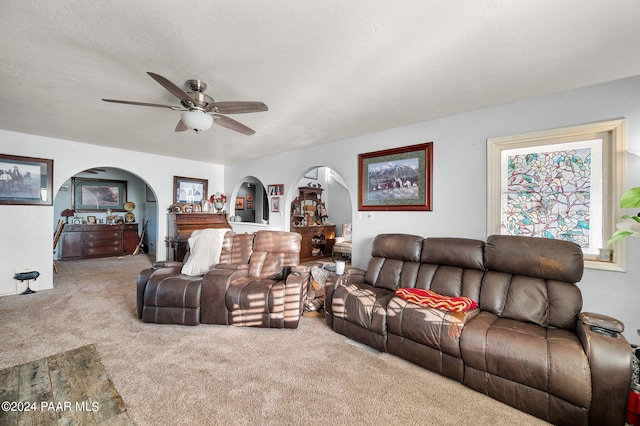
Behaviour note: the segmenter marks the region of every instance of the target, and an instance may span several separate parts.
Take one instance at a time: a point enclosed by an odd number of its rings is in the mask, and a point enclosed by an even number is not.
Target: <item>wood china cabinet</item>
[[[299,187],[299,196],[291,203],[291,231],[299,233],[302,237],[300,256],[300,262],[306,262],[331,256],[333,246],[335,242],[335,225],[328,223],[328,213],[322,198],[323,189],[319,187],[308,187]]]

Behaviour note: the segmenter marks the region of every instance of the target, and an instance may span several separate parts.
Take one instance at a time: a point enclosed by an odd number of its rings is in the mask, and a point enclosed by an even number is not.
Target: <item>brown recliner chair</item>
[[[200,277],[188,276],[180,273],[182,262],[160,262],[139,274],[137,285],[138,316],[143,322],[188,325],[197,325],[201,323],[241,325],[282,328],[296,328],[302,311],[302,304],[307,292],[309,279],[309,268],[298,266],[301,236],[296,233],[276,231],[260,231],[255,234],[236,234],[230,231],[225,234],[220,257],[220,263],[212,270]]]

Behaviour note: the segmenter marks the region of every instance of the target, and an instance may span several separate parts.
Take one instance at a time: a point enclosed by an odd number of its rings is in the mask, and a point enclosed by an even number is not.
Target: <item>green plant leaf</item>
[[[633,208],[640,207],[640,187],[635,187],[637,188],[632,188],[626,191],[623,195],[620,201],[620,208]]]
[[[633,235],[632,231],[624,230],[625,231],[620,230],[615,232],[612,236],[607,242],[608,245],[625,239],[631,235]]]

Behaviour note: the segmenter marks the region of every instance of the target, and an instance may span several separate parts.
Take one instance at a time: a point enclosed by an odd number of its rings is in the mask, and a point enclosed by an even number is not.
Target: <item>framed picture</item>
[[[235,210],[244,210],[245,208],[245,198],[243,197],[236,197],[235,206]]]
[[[253,202],[248,202],[247,200],[246,207],[248,209],[253,209],[254,207]]]
[[[127,198],[127,181],[84,178],[72,178],[72,203],[76,212],[106,212],[108,208],[112,211],[125,211],[124,204]]]
[[[47,159],[0,154],[0,205],[40,205],[51,206],[53,201],[52,187],[53,185],[53,160]]]
[[[284,193],[284,185],[282,184],[270,184],[272,185],[268,185],[267,190],[268,188],[268,195],[272,196],[275,195],[283,195]]]
[[[433,142],[361,154],[358,155],[359,193],[358,209],[365,211],[388,210],[421,211],[432,211],[432,180]]]
[[[202,179],[174,176],[174,204],[187,204],[200,203],[202,199],[206,199],[208,191],[208,180]]]
[[[280,212],[280,197],[273,197],[271,200],[271,211],[274,212]]]
[[[246,201],[249,202],[253,202],[254,200],[254,194],[246,194]]]
[[[94,224],[98,223],[96,221],[96,216],[87,216],[87,222],[90,224]]]

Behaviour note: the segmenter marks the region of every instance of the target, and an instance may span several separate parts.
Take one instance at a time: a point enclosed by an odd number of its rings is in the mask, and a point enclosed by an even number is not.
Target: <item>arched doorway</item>
[[[343,179],[335,170],[325,166],[310,167],[301,173],[297,186],[290,196],[288,212],[290,216],[289,229],[302,235],[303,239],[301,254],[301,260],[312,261],[324,259],[332,260],[334,243],[343,241],[345,237],[344,232],[345,227],[351,228],[353,213],[350,192]],[[349,241],[352,233],[348,233]]]
[[[269,220],[269,204],[267,194],[263,184],[259,179],[253,176],[246,176],[240,182],[233,192],[234,196],[233,200],[229,200],[230,218],[230,222],[244,223],[267,224]]]
[[[54,198],[54,233],[59,227],[60,219],[66,223],[76,223],[80,224],[118,222],[137,224],[137,245],[144,230],[144,236],[139,250],[148,254],[153,260],[159,248],[157,242],[159,215],[155,193],[142,178],[126,170],[110,167],[102,167],[96,166],[77,173],[62,183]],[[77,192],[85,188],[99,187],[104,191],[114,191],[116,195],[118,205],[108,211],[104,208],[107,204],[92,206],[83,205],[82,194]],[[54,260],[61,257],[62,243],[54,247]],[[123,202],[131,203],[123,207]]]

